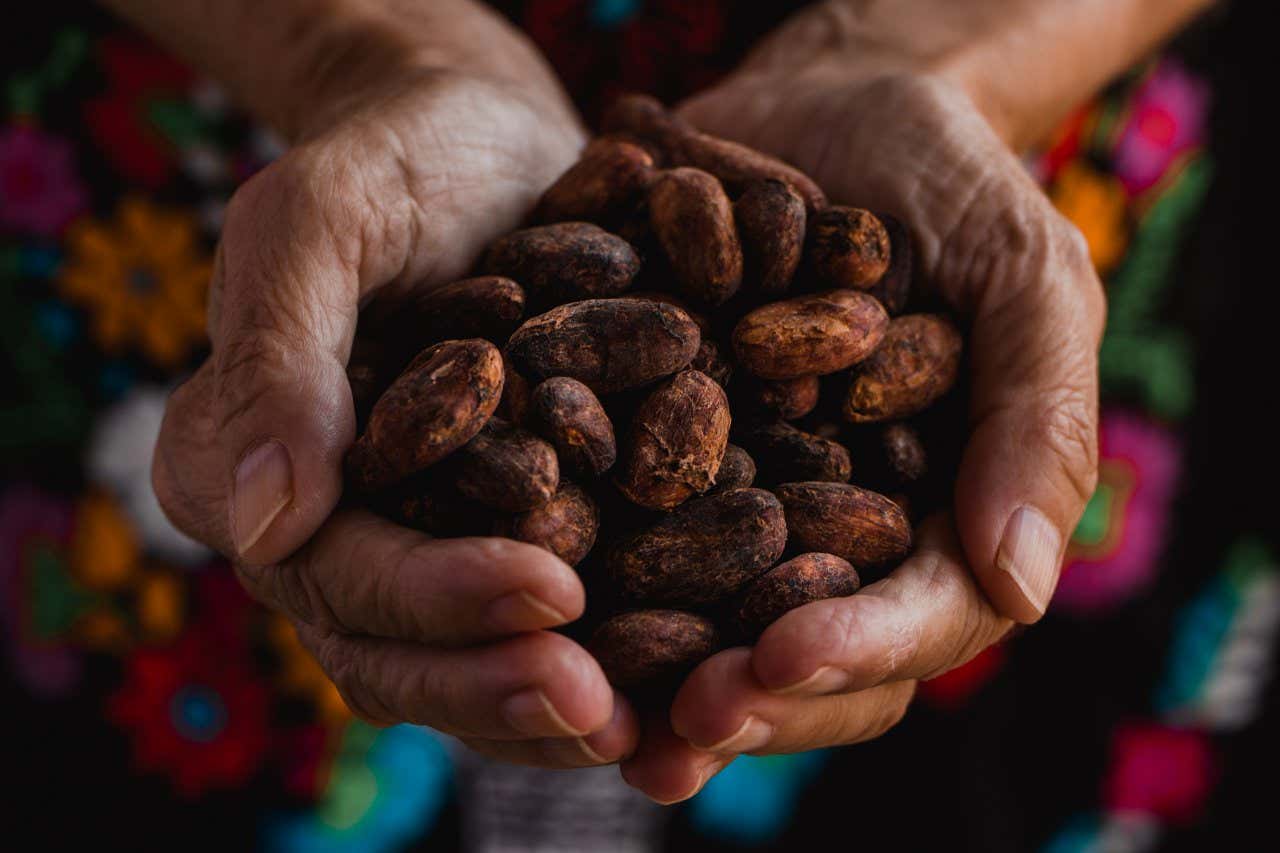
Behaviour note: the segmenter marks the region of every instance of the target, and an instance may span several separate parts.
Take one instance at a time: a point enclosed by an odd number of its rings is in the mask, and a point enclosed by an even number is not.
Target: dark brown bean
[[[456,483],[460,492],[470,498],[495,509],[517,512],[531,509],[548,501],[558,488],[559,468],[555,450],[549,443],[527,431],[496,417],[490,419],[479,433],[460,450]]]
[[[848,288],[869,289],[879,281],[888,269],[890,258],[890,244],[889,237],[882,223],[868,211],[852,207],[832,206],[816,213],[810,219],[806,252],[810,269],[820,286],[830,288]]]
[[[898,505],[883,495],[851,485],[825,482],[797,482],[779,485],[773,490],[785,508],[788,531],[797,548],[827,552],[846,559],[860,570],[897,562],[906,557],[912,546],[912,530],[906,515]]]
[[[600,625],[587,645],[588,651],[596,658],[610,683],[623,689],[675,679],[715,652],[718,642],[713,622],[704,616],[673,610],[640,610],[617,615]]]
[[[851,422],[860,423],[903,419],[924,410],[950,389],[958,377],[962,343],[960,334],[952,322],[939,314],[913,314],[899,317],[890,322],[879,347],[853,370],[851,383],[843,408],[844,417]]]
[[[568,377],[554,377],[539,384],[532,393],[529,426],[554,445],[562,463],[579,476],[594,478],[604,473],[614,464],[617,452],[614,428],[598,398],[585,384]]]
[[[642,386],[686,367],[698,351],[701,336],[695,323],[680,309],[653,301],[623,298],[604,300],[588,300],[564,305],[529,320],[512,334],[507,350],[520,371],[541,379],[563,375],[578,379],[597,393],[609,393]]]
[[[806,227],[806,213],[803,198],[785,182],[773,178],[750,183],[734,204],[733,210],[744,257],[744,279],[747,289],[766,296],[776,297],[785,293],[790,286],[802,259]]]
[[[645,149],[631,141],[614,136],[604,136],[592,140],[575,163],[543,194],[533,216],[534,221],[545,224],[569,221],[584,221],[606,226],[616,224],[639,200],[654,172],[654,160]]]
[[[741,283],[743,268],[743,256],[734,223],[732,205],[716,177],[697,169],[678,168],[661,173],[648,189],[648,205],[651,227],[660,244],[684,294],[706,304],[720,305],[736,293]]]
[[[751,487],[756,476],[756,466],[749,454],[742,448],[733,444],[728,444],[719,468],[716,473],[714,487],[710,493],[719,493],[731,490]]]
[[[620,491],[634,503],[650,509],[670,509],[711,488],[727,444],[730,422],[728,400],[723,389],[713,380],[697,370],[686,370],[660,385],[640,405],[632,422],[615,482]]]
[[[890,262],[887,270],[881,278],[868,292],[879,300],[891,317],[901,314],[905,309],[910,296],[912,277],[914,273],[914,250],[910,233],[899,220],[886,216],[879,216],[890,241]]]
[[[802,554],[775,567],[754,581],[741,593],[732,610],[732,618],[737,632],[742,636],[751,639],[758,637],[767,627],[787,612],[816,601],[853,595],[861,585],[858,573],[848,561],[834,555],[817,552]]]
[[[786,420],[798,419],[812,412],[819,402],[820,384],[817,376],[803,376],[785,380],[767,380],[753,379],[744,382],[734,391],[741,395],[741,401],[750,409],[758,409]]]
[[[488,340],[474,339],[439,343],[421,352],[378,400],[370,414],[366,429],[347,453],[346,469],[353,486],[366,491],[384,487],[434,464],[473,438],[493,413],[503,392],[503,367],[500,353]]]
[[[760,482],[767,485],[783,482],[803,481],[848,482],[852,472],[851,458],[847,449],[835,441],[802,431],[783,421],[745,423],[735,430],[735,438],[751,453],[756,465]]]
[[[571,566],[576,566],[585,558],[595,544],[599,526],[599,510],[594,500],[580,487],[575,484],[562,481],[558,490],[550,500],[528,511],[501,519],[493,527],[494,535],[534,544],[554,554]]]
[[[620,295],[629,287],[640,269],[641,261],[633,247],[623,239],[587,222],[564,222],[520,230],[499,239],[490,246],[483,261],[483,268],[489,273],[508,276],[520,282],[527,290],[531,300],[540,306],[549,306],[568,301]]]
[[[823,294],[798,297],[765,305],[750,312],[739,321],[733,332],[734,351],[740,366],[764,379],[781,380],[832,373],[846,368],[869,356],[884,335],[889,319],[876,299],[865,294],[847,291],[831,298]]]
[[[781,505],[773,495],[760,489],[739,489],[691,500],[662,518],[650,528],[626,538],[615,546],[608,558],[608,571],[622,594],[630,600],[680,606],[707,604],[726,598],[776,562],[786,544],[787,530]]]

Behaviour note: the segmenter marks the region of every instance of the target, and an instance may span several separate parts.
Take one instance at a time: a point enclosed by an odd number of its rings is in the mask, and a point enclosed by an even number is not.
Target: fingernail
[[[499,597],[489,604],[487,611],[488,624],[496,631],[505,632],[531,631],[561,625],[571,620],[551,606],[525,591],[519,591]]]
[[[586,739],[580,737],[575,739],[576,744],[588,760],[593,764],[600,765],[614,763],[605,758],[590,746]]]
[[[850,678],[846,672],[830,666],[825,666],[820,668],[803,680],[784,687],[771,690],[772,693],[779,695],[797,695],[816,696],[830,694],[841,690],[848,685]]]
[[[586,732],[575,729],[564,720],[541,690],[531,688],[516,694],[506,700],[502,707],[502,713],[507,722],[520,732],[533,737],[578,737],[586,734]]]
[[[1022,506],[1012,514],[1006,526],[996,557],[996,568],[1009,574],[1028,601],[1040,614],[1044,613],[1053,594],[1058,574],[1061,545],[1061,534],[1042,512],[1030,506]]]
[[[279,441],[267,440],[257,445],[243,457],[236,469],[232,505],[232,535],[238,553],[242,556],[257,543],[278,515],[292,499],[293,489],[290,459],[286,449]]]
[[[682,795],[671,799],[660,799],[656,797],[649,797],[656,803],[664,806],[673,805],[690,799],[699,793],[706,783],[712,771],[712,767],[707,767],[701,771],[695,784],[689,791]]]
[[[732,735],[715,744],[706,747],[696,746],[695,748],[710,752],[739,754],[751,752],[764,747],[773,737],[774,727],[754,716],[749,715],[739,729]]]

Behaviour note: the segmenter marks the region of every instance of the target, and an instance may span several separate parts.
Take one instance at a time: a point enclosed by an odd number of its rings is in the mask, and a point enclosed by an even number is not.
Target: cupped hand
[[[676,699],[668,728],[661,720],[645,733],[640,752],[623,767],[629,781],[664,802],[689,796],[736,752],[783,752],[859,741],[877,735],[901,717],[917,680],[954,668],[1003,635],[1013,621],[1032,623],[1042,616],[1055,589],[1065,546],[1096,483],[1097,353],[1106,312],[1102,291],[1080,233],[1060,216],[977,106],[983,98],[952,79],[941,59],[927,69],[893,58],[883,45],[864,44],[825,6],[785,24],[732,78],[683,105],[682,114],[704,129],[781,156],[814,177],[833,201],[891,214],[912,227],[924,276],[968,323],[972,397],[970,431],[955,490],[953,518],[936,521],[920,535],[920,552],[882,581],[847,599],[816,603],[790,613],[767,630],[754,650],[732,649],[709,659],[692,674]]]
[[[354,711],[375,722],[419,722],[458,736],[481,752],[553,767],[611,762],[631,751],[638,730],[631,709],[615,696],[596,663],[579,645],[547,629],[577,618],[585,605],[582,584],[568,565],[536,547],[499,539],[434,540],[358,510],[339,508],[343,453],[355,437],[353,402],[345,371],[361,306],[462,277],[486,242],[514,227],[542,189],[576,158],[583,135],[564,101],[499,80],[430,69],[362,88],[303,134],[301,143],[238,190],[227,211],[211,292],[211,358],[169,401],[152,474],[163,507],[177,526],[232,558],[244,585],[261,601],[286,613]]]

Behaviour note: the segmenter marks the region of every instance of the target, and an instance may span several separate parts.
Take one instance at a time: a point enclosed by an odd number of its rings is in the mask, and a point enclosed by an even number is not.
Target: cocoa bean
[[[652,141],[661,149],[667,161],[673,165],[697,167],[717,177],[731,192],[739,193],[752,183],[764,179],[778,179],[789,185],[804,199],[806,207],[810,212],[826,206],[825,195],[815,182],[801,171],[778,159],[740,144],[715,137],[697,130],[689,123],[669,112],[654,98],[642,95],[629,95],[618,99],[604,115],[603,126],[607,132],[627,132]]]
[[[886,216],[879,216],[889,238],[890,244],[890,261],[887,270],[878,282],[867,291],[879,300],[891,317],[901,314],[905,309],[909,299],[914,271],[914,250],[910,233],[899,220]]]
[[[587,645],[587,649],[597,660],[610,683],[616,687],[625,689],[658,682],[672,681],[690,670],[716,650],[718,639],[713,623],[707,617],[675,610],[641,610],[616,615],[600,625]]]
[[[544,192],[533,214],[534,222],[555,223],[569,221],[584,221],[606,226],[618,223],[630,210],[641,196],[654,172],[654,159],[644,148],[630,141],[614,136],[604,136],[593,140],[588,144],[578,161]]]
[[[543,504],[527,511],[499,520],[492,529],[495,535],[536,545],[554,554],[570,566],[576,566],[588,555],[595,543],[599,526],[599,510],[594,500],[580,487],[573,483],[562,481],[555,495]]]
[[[446,339],[483,338],[501,346],[519,324],[524,314],[526,298],[523,288],[513,280],[499,275],[490,275],[461,280],[416,294],[408,310],[396,310],[394,325],[382,337],[392,339],[398,336],[424,345]]]
[[[847,291],[830,298],[823,294],[798,297],[765,305],[750,312],[739,321],[733,332],[733,346],[738,362],[747,370],[764,379],[781,380],[832,373],[846,368],[869,356],[885,334],[888,318],[880,304],[868,295]]]
[[[755,639],[771,624],[787,612],[815,601],[854,595],[860,586],[859,574],[849,562],[837,556],[824,553],[805,553],[778,565],[754,581],[740,594],[732,609],[732,620],[738,633],[747,639]]]
[[[852,473],[851,457],[847,449],[835,441],[803,431],[783,421],[746,423],[735,430],[735,437],[751,454],[756,465],[760,481],[767,485],[796,480],[847,483]]]
[[[617,588],[630,600],[682,606],[706,604],[726,598],[774,563],[785,549],[787,530],[780,502],[769,492],[753,488],[735,490],[691,500],[662,518],[650,528],[620,541],[608,555],[607,568]]]
[[[774,492],[785,508],[787,528],[795,546],[801,549],[826,552],[847,560],[859,570],[881,566],[902,560],[910,551],[912,544],[912,528],[902,508],[884,495],[851,485],[826,482],[796,482],[776,486]]]
[[[882,223],[868,211],[852,207],[832,206],[810,216],[806,252],[809,266],[819,286],[830,288],[848,288],[869,289],[879,281],[888,269],[890,258],[890,246],[889,237]]]
[[[802,259],[806,228],[806,213],[803,199],[787,184],[775,178],[750,183],[734,204],[733,212],[744,256],[744,281],[750,291],[770,297],[780,296],[788,290]]]
[[[651,301],[623,298],[606,300],[587,300],[564,305],[526,321],[509,339],[508,350],[518,370],[541,379],[563,375],[577,379],[597,393],[609,393],[642,386],[686,367],[697,352],[701,340],[698,328],[686,313],[677,308]]]
[[[727,387],[733,373],[733,365],[715,341],[708,337],[703,337],[700,343],[698,351],[691,362],[690,367],[705,374],[722,387]]]
[[[650,509],[670,509],[711,488],[727,444],[730,421],[728,400],[723,389],[711,378],[696,370],[686,370],[660,385],[640,405],[632,422],[615,482],[619,490],[634,503]]]
[[[756,466],[750,455],[742,448],[734,444],[727,444],[720,466],[715,474],[715,484],[710,493],[716,494],[731,490],[751,487],[756,476]]]
[[[530,427],[554,445],[562,463],[579,476],[595,478],[614,465],[617,450],[614,428],[599,400],[585,384],[568,377],[554,377],[539,384],[533,391],[530,409]]]
[[[959,332],[951,321],[940,315],[914,314],[898,317],[890,322],[879,347],[853,370],[851,384],[843,406],[844,418],[855,423],[901,419],[922,411],[953,387],[958,375],[962,343]]]
[[[568,301],[620,295],[629,287],[640,269],[640,257],[629,243],[593,224],[585,222],[564,222],[519,230],[492,243],[483,259],[483,268],[489,273],[513,277],[526,288],[532,301],[544,307]]]
[[[459,491],[468,497],[492,508],[513,512],[528,510],[545,503],[556,492],[559,481],[559,466],[554,448],[546,441],[497,417],[490,419],[483,428],[460,452],[456,483]]]
[[[501,400],[494,414],[518,426],[524,426],[528,417],[529,412],[531,391],[529,382],[516,370],[509,357],[503,354],[504,384]]]
[[[909,485],[921,479],[928,471],[926,450],[917,431],[906,423],[894,423],[885,426],[881,433],[881,442],[888,471],[899,486]]]
[[[713,176],[699,169],[677,168],[661,173],[649,188],[647,196],[651,227],[674,273],[683,293],[706,304],[719,305],[735,294],[742,282],[743,256],[734,223],[732,206],[719,181]]]
[[[817,376],[803,376],[785,380],[767,380],[753,379],[742,383],[735,391],[742,403],[749,409],[757,409],[785,420],[795,420],[809,414],[818,404],[820,393],[820,384]]]
[[[479,339],[438,343],[419,354],[379,399],[371,411],[365,431],[347,452],[346,471],[354,487],[367,491],[383,487],[434,464],[472,439],[492,414],[499,401],[503,386],[502,356],[490,342]]]
[[[374,498],[372,508],[397,523],[432,535],[453,537],[489,534],[494,514],[490,509],[464,496],[457,488],[451,477],[440,475],[445,464],[411,477],[380,493]]]

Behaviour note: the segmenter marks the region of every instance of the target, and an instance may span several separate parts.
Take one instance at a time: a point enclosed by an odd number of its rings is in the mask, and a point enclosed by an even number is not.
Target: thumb
[[[1066,545],[1097,483],[1097,353],[1105,312],[1101,289],[1078,232],[1047,208],[1034,241],[1024,251],[1006,253],[991,271],[976,308],[972,337],[973,430],[963,456],[956,491],[956,515],[962,542],[983,589],[1001,614],[1020,622],[1034,622],[1044,614],[1056,586]]]
[[[174,522],[201,530],[210,543],[238,561],[257,565],[279,561],[307,540],[335,506],[342,489],[341,459],[354,437],[354,411],[344,369],[356,323],[362,281],[375,280],[381,271],[358,269],[357,264],[378,254],[358,241],[368,231],[341,185],[341,172],[291,154],[243,185],[228,207],[213,283],[210,330],[213,352],[197,382],[171,404],[157,450],[154,477],[160,496],[185,496]],[[198,426],[211,435],[208,446],[190,447]],[[195,390],[209,395],[197,400]]]

